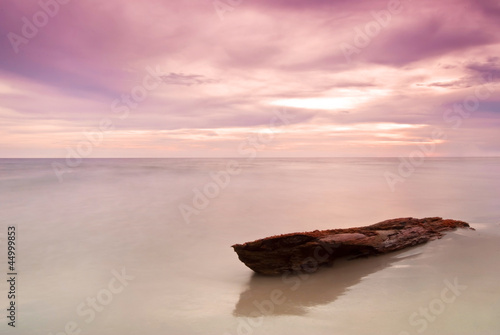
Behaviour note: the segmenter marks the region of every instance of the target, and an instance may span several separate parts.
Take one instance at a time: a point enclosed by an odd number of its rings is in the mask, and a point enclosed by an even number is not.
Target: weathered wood
[[[269,237],[242,244],[236,244],[232,246],[238,255],[239,259],[255,272],[268,275],[276,275],[288,272],[304,271],[309,272],[315,271],[319,266],[332,264],[334,260],[340,257],[346,257],[353,258],[383,254],[441,238],[444,232],[460,228],[470,228],[469,224],[465,222],[435,217],[419,219],[409,217],[387,220],[369,226],[343,229],[337,229],[287,234]]]

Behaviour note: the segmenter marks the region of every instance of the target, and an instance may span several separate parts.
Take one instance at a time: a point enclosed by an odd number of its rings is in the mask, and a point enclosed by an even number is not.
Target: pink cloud
[[[15,150],[20,155],[38,150],[46,155],[63,154],[64,147],[79,139],[85,129],[96,127],[103,118],[115,119],[116,133],[128,140],[118,146],[124,155],[137,155],[136,146],[153,154],[163,144],[184,155],[199,154],[201,148],[213,153],[231,152],[245,136],[229,136],[235,128],[252,132],[267,126],[276,108],[276,101],[303,99],[303,107],[290,109],[295,117],[291,130],[269,151],[280,156],[280,150],[299,155],[317,152],[323,154],[398,154],[412,145],[396,139],[403,133],[396,129],[378,134],[359,133],[330,137],[323,126],[388,123],[444,127],[443,114],[448,106],[463,100],[481,85],[481,78],[490,75],[493,89],[497,90],[500,71],[499,5],[493,1],[401,2],[401,10],[348,61],[340,46],[344,43],[355,45],[356,34],[375,19],[373,13],[388,10],[389,1],[359,1],[245,0],[221,19],[210,1],[151,1],[146,3],[112,0],[105,2],[91,1],[62,3],[53,17],[26,43],[19,44],[17,53],[8,37],[11,32],[21,35],[25,16],[30,22],[42,9],[38,2],[7,1],[0,15],[0,116],[4,126],[0,126],[0,138],[18,138]],[[476,113],[465,121],[463,131],[474,145],[468,147],[470,152],[498,152],[496,145],[484,145],[485,141],[499,140],[495,134],[500,107],[493,95],[482,102]],[[112,107],[114,101],[141,84],[147,74],[146,67],[160,67],[164,73],[164,82],[135,107],[126,119],[117,119]],[[365,101],[346,108],[315,108],[306,101],[336,101],[351,95]],[[216,140],[209,141],[206,137],[168,137],[157,132],[183,130],[197,134],[221,131]],[[463,143],[459,136],[450,136],[443,152],[456,153]],[[425,140],[428,136],[428,128],[412,129],[411,138]],[[13,150],[2,146],[0,155],[13,155]],[[110,134],[109,147],[118,147]],[[370,140],[374,144],[369,150],[365,146]],[[159,144],[155,136],[166,137]],[[136,135],[127,137],[125,133],[134,131]]]

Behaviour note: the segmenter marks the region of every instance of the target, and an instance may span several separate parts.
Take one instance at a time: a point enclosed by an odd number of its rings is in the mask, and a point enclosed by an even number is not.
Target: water
[[[17,226],[17,318],[15,331],[5,323],[0,329],[1,334],[67,334],[74,333],[99,335],[124,334],[314,334],[498,334],[500,330],[500,265],[496,257],[500,250],[500,158],[443,158],[427,159],[390,188],[385,176],[386,172],[398,173],[399,158],[355,158],[309,159],[262,159],[234,161],[230,159],[100,159],[86,160],[58,179],[51,164],[65,160],[0,159],[0,234],[2,246],[0,268],[7,273],[5,240],[8,226]],[[457,231],[440,240],[407,251],[379,257],[338,263],[313,275],[289,278],[256,276],[237,259],[230,245],[281,233],[365,225],[391,218],[438,216],[463,220],[476,227],[477,231]],[[7,284],[4,280],[0,286],[0,304],[7,307]],[[456,294],[446,288],[455,285]]]

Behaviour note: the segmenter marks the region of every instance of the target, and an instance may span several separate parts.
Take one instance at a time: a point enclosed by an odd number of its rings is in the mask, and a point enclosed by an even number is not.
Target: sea
[[[77,161],[62,159],[0,159],[0,273],[1,334],[68,335],[152,335],[171,334],[175,335],[340,334],[400,335],[419,334],[500,334],[500,158],[419,158],[248,158],[84,159]],[[363,226],[398,217],[439,217],[467,221],[475,230],[462,229],[448,233],[441,239],[383,256],[351,260],[341,260],[316,272],[274,277],[256,275],[239,260],[231,245],[283,233]]]

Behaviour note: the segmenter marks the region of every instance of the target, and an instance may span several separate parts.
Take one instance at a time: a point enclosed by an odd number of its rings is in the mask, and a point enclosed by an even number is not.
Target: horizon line
[[[93,157],[81,158],[82,160],[105,159],[202,159],[200,158],[209,159],[237,159],[244,160],[267,159],[279,159],[302,158],[306,159],[317,158],[332,158],[330,159],[339,158],[409,158],[405,156],[270,156],[249,158],[247,157],[223,156],[176,156],[174,157]],[[440,158],[500,158],[500,155],[496,156],[425,156],[425,159]],[[66,157],[0,157],[0,159],[56,159],[60,160],[62,159],[66,159]]]

